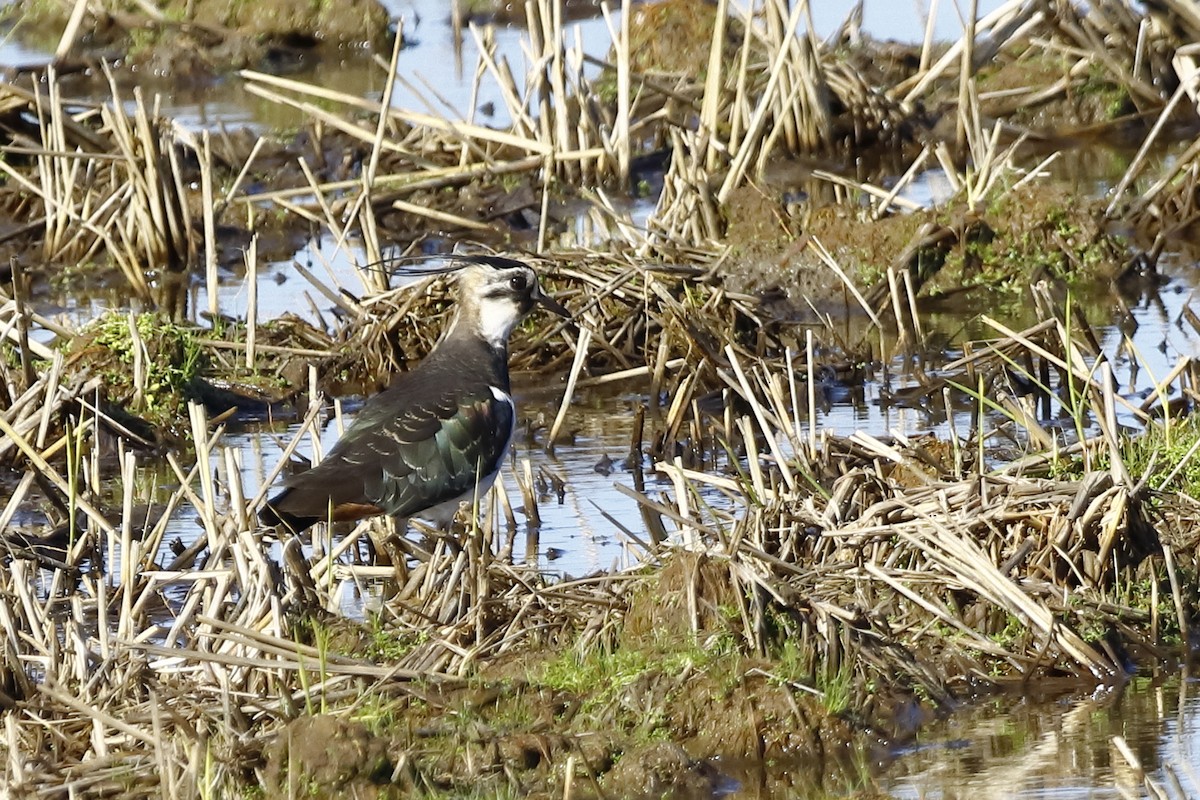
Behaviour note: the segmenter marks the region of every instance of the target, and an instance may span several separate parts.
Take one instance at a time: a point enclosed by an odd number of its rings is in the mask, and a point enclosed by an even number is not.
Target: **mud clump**
[[[703,632],[714,633],[727,631],[729,627],[723,609],[731,608],[736,599],[730,581],[728,564],[711,558],[702,553],[679,551],[671,557],[661,572],[642,586],[633,596],[622,636],[622,646],[641,646],[649,639],[659,640],[689,637]]]
[[[75,57],[111,59],[119,49],[121,61],[179,79],[204,78],[244,67],[275,70],[308,54],[318,54],[320,46],[385,49],[390,36],[388,11],[375,0],[351,0],[341,3],[313,3],[302,0],[273,0],[262,5],[232,0],[201,0],[197,2],[169,1],[153,14],[133,2],[108,4],[101,10],[89,8],[75,42]],[[19,20],[24,37],[52,41],[66,27],[71,6],[19,0],[0,13],[0,21],[11,23]]]
[[[778,319],[808,319],[812,309],[844,306],[849,296],[842,281],[813,245],[818,241],[876,309],[887,294],[887,270],[909,271],[923,302],[943,302],[947,297],[965,295],[990,303],[1023,303],[1028,285],[1044,279],[1061,288],[1102,287],[1122,278],[1128,267],[1130,243],[1106,223],[1102,202],[1080,196],[1069,187],[1051,182],[1027,185],[1016,191],[999,191],[971,209],[960,203],[947,209],[930,209],[874,217],[868,208],[793,202],[806,180],[777,175],[773,184],[744,187],[734,192],[725,208],[727,237],[739,269],[729,273],[727,284],[732,290],[760,295]],[[845,311],[854,312],[858,305],[851,300]]]
[[[795,692],[780,679],[765,676],[775,676],[777,665],[764,659],[742,658],[736,672],[709,669],[704,675],[697,675],[666,707],[666,725],[680,743],[695,757],[718,757],[735,759],[804,758],[815,764],[822,759],[852,755],[859,734],[851,723],[826,708],[813,696]]]
[[[1105,70],[1094,66],[1077,79],[1070,79],[1070,65],[1062,60],[1040,54],[1012,60],[998,60],[982,68],[978,74],[979,85],[990,98],[982,103],[982,109],[989,117],[1006,118],[1013,124],[1044,132],[1049,136],[1066,135],[1070,130],[1099,126],[1138,111],[1128,89],[1107,75]],[[1060,92],[1048,92],[1037,102],[1030,102],[1024,97],[1016,101],[1008,95],[1030,85],[1052,86],[1061,81],[1067,88]]]
[[[398,797],[400,793],[389,783],[393,769],[386,740],[372,735],[362,723],[343,720],[327,714],[295,719],[267,746],[264,788],[267,798],[303,797],[326,798],[352,797],[365,798],[381,798]]]
[[[115,413],[125,424],[133,424],[145,438],[158,439],[160,430],[164,432],[182,425],[187,418],[187,400],[194,398],[204,357],[194,328],[172,323],[161,314],[149,313],[129,317],[115,312],[99,318],[71,342],[69,359],[72,367],[101,378],[105,402],[110,413]]]
[[[336,3],[314,3],[303,0],[275,0],[262,4],[250,4],[236,0],[207,0],[194,4],[194,23],[232,29],[245,36],[274,38],[311,37],[320,43],[345,44],[379,42],[387,27],[388,17],[383,7],[374,0],[352,0]]]
[[[634,8],[630,26],[630,52],[633,68],[641,72],[658,72],[692,74],[698,66],[707,63],[716,21],[716,6],[687,0],[668,0],[659,3],[640,4]]]
[[[708,798],[720,795],[727,780],[708,763],[691,758],[681,746],[671,743],[654,743],[626,753],[612,770],[604,776],[603,786],[607,795],[635,800],[666,797],[679,798]]]

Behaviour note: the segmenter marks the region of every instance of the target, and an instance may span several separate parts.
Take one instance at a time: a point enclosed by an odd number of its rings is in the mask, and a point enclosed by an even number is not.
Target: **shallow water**
[[[466,31],[461,42],[456,43],[446,0],[383,0],[396,26],[404,32],[406,44],[398,56],[398,74],[406,78],[394,88],[393,107],[422,112],[430,111],[486,124],[503,121],[504,102],[494,83],[484,81],[472,107],[473,75],[478,53],[474,36]],[[246,125],[263,130],[288,129],[305,121],[302,114],[249,93],[237,77],[222,78],[211,85],[181,86],[171,75],[143,74],[138,82],[147,97],[160,96],[162,114],[191,129],[233,128]],[[862,32],[880,39],[919,44],[924,39],[927,4],[935,7],[934,41],[953,41],[962,35],[961,13],[954,3],[893,2],[889,0],[868,0],[862,3]],[[384,89],[384,75],[364,53],[351,51],[302,64],[287,77],[378,100]],[[53,48],[24,42],[19,36],[9,36],[0,41],[0,68],[35,67],[51,63]],[[524,30],[518,26],[492,25],[497,55],[508,60],[519,86],[525,75]],[[577,35],[588,55],[604,59],[609,49],[608,25],[601,16],[571,21],[566,27],[571,42]],[[835,0],[811,4],[813,28],[821,38],[831,36],[856,9],[856,0]],[[981,18],[1002,4],[1000,0],[983,0],[978,4]],[[12,0],[0,0],[1,7]]]
[[[1125,686],[1086,694],[1003,696],[962,708],[942,719],[924,724],[910,741],[889,745],[849,764],[833,759],[810,758],[789,763],[717,763],[713,766],[725,777],[725,800],[759,800],[782,797],[811,800],[839,797],[891,797],[900,800],[1107,800],[1111,798],[1165,798],[1181,800],[1200,796],[1200,681],[1186,669],[1133,679]]]
[[[555,475],[565,485],[561,503],[555,492],[546,493],[538,507],[542,522],[530,561],[557,575],[580,575],[632,563],[642,551],[619,530],[621,525],[639,534],[646,529],[639,504],[614,488],[614,483],[635,487],[635,475],[623,462],[630,450],[634,410],[646,402],[647,381],[632,380],[608,392],[582,391],[572,401],[564,430],[575,433],[572,439],[547,453],[542,436],[516,438],[504,480],[514,506],[522,505],[512,470],[530,461],[534,474]],[[1190,265],[1178,265],[1168,270],[1169,282],[1125,299],[1137,328],[1130,339],[1138,357],[1118,352],[1125,335],[1116,325],[1099,322],[1114,317],[1114,299],[1105,293],[1083,304],[1105,352],[1111,357],[1122,393],[1132,397],[1149,391],[1183,356],[1200,357],[1200,338],[1180,318],[1200,281],[1200,273]],[[817,429],[847,436],[861,430],[874,436],[934,434],[943,439],[970,430],[972,410],[959,406],[948,420],[943,406],[906,407],[885,399],[917,384],[910,360],[897,356],[889,361],[887,370],[869,375],[861,395],[835,395],[818,412]],[[242,484],[250,497],[278,461],[283,448],[295,435],[298,424],[268,427],[259,423],[230,430],[221,443],[238,451]],[[562,390],[557,385],[547,388],[531,376],[513,375],[513,387],[523,428],[540,420],[547,425],[557,412]],[[978,337],[990,334],[968,311],[938,313],[923,323],[953,331],[968,325],[968,334]],[[188,544],[199,534],[195,511],[185,506],[176,516],[167,539],[179,536]],[[654,498],[660,491],[673,495],[672,485],[644,462],[644,489]],[[333,420],[324,427],[321,439],[324,452],[338,439],[339,427]],[[527,551],[521,542],[534,534],[525,527],[525,516],[519,513],[517,557]],[[341,401],[348,421],[358,403],[354,397]],[[961,354],[952,349],[932,357],[943,363]],[[296,452],[307,458],[312,452],[311,442],[303,442]],[[1032,321],[1004,317],[1002,323],[1016,327]],[[1119,412],[1118,421],[1135,425],[1129,412]],[[720,508],[723,499],[716,495],[705,498]],[[935,361],[925,366],[936,376]],[[612,516],[619,525],[604,517],[601,510]],[[1130,368],[1137,361],[1136,375]]]
[[[1147,796],[1143,780],[1112,739],[1121,736],[1149,779],[1179,798],[1200,796],[1200,682],[1186,671],[1153,678],[1136,678],[1124,689],[1102,690],[1090,696],[1068,696],[1045,702],[1010,699],[991,702],[956,713],[944,721],[923,728],[914,744],[897,751],[880,779],[881,789],[896,798],[971,798],[975,800],[1006,798],[1072,800]],[[1172,791],[1176,777],[1182,792]]]
[[[882,793],[905,798],[1101,798],[1144,795],[1140,782],[1114,748],[1112,736],[1122,735],[1155,780],[1166,781],[1165,765],[1174,765],[1188,797],[1200,794],[1200,686],[1185,673],[1156,682],[1139,678],[1121,691],[1049,701],[1003,700],[966,708],[943,721],[924,727],[915,742],[884,754],[874,782]],[[566,427],[576,436],[548,454],[536,438],[514,442],[514,464],[530,461],[534,474],[554,474],[565,484],[561,503],[554,491],[545,492],[538,503],[543,525],[534,532],[519,512],[514,552],[555,575],[578,575],[633,563],[640,550],[620,531],[621,525],[641,535],[646,527],[637,504],[612,486],[635,486],[635,475],[620,463],[629,449],[634,409],[645,401],[646,383],[633,380],[610,391],[581,393],[573,402]],[[1102,290],[1083,301],[1126,393],[1144,392],[1173,367],[1180,355],[1200,356],[1200,339],[1180,318],[1200,283],[1195,264],[1167,263],[1167,283],[1125,297],[1137,327],[1131,338],[1141,367],[1134,378],[1129,355],[1117,353],[1125,334],[1110,321],[1119,317],[1115,295]],[[906,408],[883,402],[886,396],[913,384],[911,363],[896,357],[868,379],[862,399],[837,398],[819,413],[818,428],[846,435],[861,430],[873,435],[935,433],[942,437],[969,428],[969,412],[960,411],[949,422],[941,409]],[[420,73],[465,117],[496,98],[485,95],[469,110],[470,84],[473,42],[465,43],[461,59],[436,57],[454,50],[442,0],[415,0],[393,6],[413,44],[401,54],[401,71],[420,87]],[[146,86],[168,92],[162,111],[192,128],[247,125],[268,129],[296,124],[297,117],[244,91],[235,79],[192,93],[151,79]],[[255,424],[229,430],[222,444],[236,450],[246,491],[256,491],[296,429]],[[315,294],[287,260],[260,267],[259,317],[266,320],[289,310],[309,315],[303,293]],[[342,63],[326,62],[296,76],[374,98],[382,89],[382,74],[356,56]],[[911,5],[878,1],[865,3],[865,30],[879,37],[918,41],[923,29]],[[1123,156],[1096,148],[1088,152],[1094,163],[1079,165],[1083,159],[1060,159],[1048,171],[1103,192],[1123,167]],[[351,262],[358,256],[321,239],[294,258],[356,292],[360,289]],[[61,294],[39,308],[76,323],[123,302],[119,293]],[[980,338],[991,334],[974,316],[978,309],[964,307],[932,314],[922,321],[928,328]],[[521,376],[513,377],[523,419],[555,414],[558,395]],[[219,287],[222,313],[244,316],[248,294],[245,279],[231,274]],[[835,29],[854,3],[814,3],[815,28],[824,35]],[[907,196],[920,202],[933,202],[945,193],[945,180],[933,169],[914,183]],[[577,23],[590,53],[603,56],[608,44],[602,19]],[[193,508],[178,512],[166,537],[191,542],[199,531]],[[29,64],[47,55],[11,42],[0,45],[0,64]],[[503,27],[496,30],[499,51],[520,64],[522,31]],[[949,38],[958,31],[954,3],[939,2],[938,37]],[[428,92],[399,87],[395,105],[423,111]],[[162,495],[173,477],[146,471],[144,496]],[[670,484],[648,469],[643,488],[652,496],[673,490]],[[759,797],[753,780],[745,777],[735,797]],[[321,441],[327,449],[337,435],[337,423],[326,425]],[[195,288],[191,308],[208,306],[203,287]],[[503,478],[515,505],[521,504],[510,472]],[[346,612],[360,612],[361,601],[347,593]],[[1013,328],[1033,321],[1003,318]],[[611,458],[611,475],[596,469]]]

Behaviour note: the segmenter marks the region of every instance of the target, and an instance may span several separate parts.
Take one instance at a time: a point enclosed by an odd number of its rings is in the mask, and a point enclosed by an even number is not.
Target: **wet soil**
[[[630,25],[631,38],[630,49],[631,65],[634,70],[651,75],[666,74],[703,75],[703,71],[697,73],[697,66],[707,64],[716,17],[716,5],[678,0],[666,0],[662,2],[640,4],[634,7]],[[733,45],[733,34],[727,36],[726,44]]]
[[[330,708],[339,717],[301,717],[278,734],[263,752],[268,787],[293,786],[301,776],[318,796],[335,796],[355,785],[372,797],[382,790],[494,796],[507,792],[530,797],[640,798],[709,798],[739,787],[721,764],[777,764],[758,776],[768,794],[789,783],[788,765],[805,764],[805,775],[824,775],[832,784],[851,785],[880,729],[830,706],[800,684],[813,678],[785,672],[776,659],[747,655],[730,646],[724,606],[729,577],[712,560],[681,555],[632,590],[624,631],[526,645],[481,663],[468,682],[407,684],[396,697],[368,693],[347,708]],[[389,633],[333,621],[332,651],[378,658]],[[700,628],[691,630],[684,597],[701,607]],[[910,717],[920,704],[910,698],[905,706]],[[885,727],[897,736],[895,716]]]
[[[152,7],[131,2],[106,4],[103,9],[88,8],[66,58],[59,63],[60,73],[79,71],[103,62],[116,63],[121,71],[146,72],[184,82],[213,79],[229,71],[244,68],[282,71],[306,58],[320,57],[323,51],[350,48],[387,51],[391,35],[388,13],[377,0],[351,0],[335,3],[314,3],[303,0],[272,0],[266,3],[247,3],[240,0],[172,0]],[[72,7],[40,0],[17,0],[3,9],[0,19],[9,26],[19,26],[20,35],[55,48],[67,24]]]
[[[972,299],[979,304],[1021,304],[1028,283],[1045,280],[1065,291],[1072,288],[1108,286],[1129,271],[1133,243],[1106,223],[1104,203],[1062,183],[1043,182],[1000,193],[974,208],[952,205],[948,208],[876,217],[867,207],[807,201],[798,209],[790,199],[799,185],[784,177],[789,170],[781,165],[773,185],[747,186],[735,192],[724,208],[732,265],[725,279],[733,290],[759,294],[777,317],[805,320],[819,314],[862,312],[848,294],[845,284],[818,254],[815,244],[823,245],[845,273],[876,305],[887,296],[887,271],[909,272],[925,309],[952,298],[959,302]]]
[[[400,797],[389,785],[394,767],[389,756],[386,740],[373,736],[365,725],[333,716],[317,714],[298,718],[287,725],[266,748],[263,790],[267,798],[318,797],[354,797],[367,799]]]

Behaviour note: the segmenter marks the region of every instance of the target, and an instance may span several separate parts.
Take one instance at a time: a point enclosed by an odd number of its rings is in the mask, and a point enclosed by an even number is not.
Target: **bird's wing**
[[[472,492],[480,479],[497,469],[509,444],[515,417],[513,403],[507,394],[490,391],[463,395],[438,406],[438,410],[454,411],[439,417],[438,425],[398,419],[383,430],[400,430],[391,458],[384,459],[382,473],[377,473],[377,483],[366,485],[366,494],[389,514],[404,517]]]
[[[340,506],[376,507],[379,512],[401,517],[415,515],[430,507],[473,491],[479,477],[488,475],[499,466],[509,443],[516,413],[509,394],[485,384],[470,390],[435,390],[428,380],[404,381],[402,393],[387,390],[367,403],[348,430],[318,467],[283,481],[288,491],[283,511],[322,518]]]

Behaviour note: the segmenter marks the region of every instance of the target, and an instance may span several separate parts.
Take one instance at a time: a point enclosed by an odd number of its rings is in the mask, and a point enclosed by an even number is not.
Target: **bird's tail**
[[[297,515],[289,513],[280,509],[279,505],[286,498],[288,491],[284,491],[269,500],[260,511],[258,516],[263,525],[270,527],[283,528],[294,534],[298,534],[315,524],[318,520],[317,518]]]

